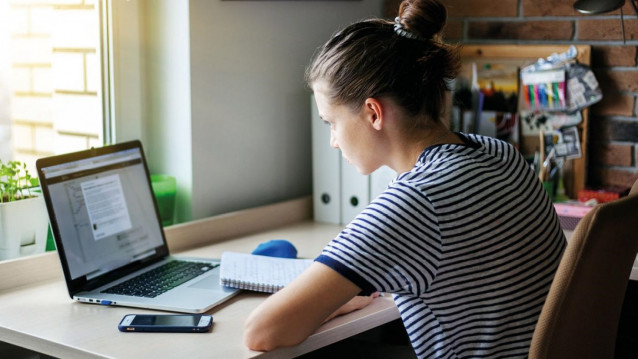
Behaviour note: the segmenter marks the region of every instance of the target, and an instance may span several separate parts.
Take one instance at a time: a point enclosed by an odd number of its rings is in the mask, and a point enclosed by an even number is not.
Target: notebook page
[[[221,257],[220,278],[222,285],[243,289],[267,292],[274,292],[282,288],[293,280],[302,272],[312,264],[313,259],[295,259],[272,257],[233,252],[224,252]]]

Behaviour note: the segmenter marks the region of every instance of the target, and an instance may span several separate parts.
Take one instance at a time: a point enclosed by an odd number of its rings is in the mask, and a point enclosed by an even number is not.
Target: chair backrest
[[[575,229],[563,255],[534,332],[529,354],[529,359],[559,358],[598,359],[613,358],[619,317],[632,266],[638,250],[638,181],[636,181],[628,197],[599,205],[590,211],[579,223]]]

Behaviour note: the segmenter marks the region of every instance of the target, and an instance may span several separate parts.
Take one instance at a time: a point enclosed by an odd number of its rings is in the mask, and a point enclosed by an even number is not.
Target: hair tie
[[[423,41],[424,39],[416,34],[413,33],[404,29],[404,25],[400,23],[400,17],[396,17],[395,20],[394,28],[394,32],[400,36],[410,39]]]

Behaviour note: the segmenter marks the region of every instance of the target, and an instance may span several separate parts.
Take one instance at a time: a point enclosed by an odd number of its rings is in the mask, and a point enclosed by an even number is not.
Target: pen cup
[[[156,199],[162,226],[168,226],[173,224],[174,220],[175,207],[176,189],[176,178],[172,176],[159,174],[153,174],[151,177],[151,182],[154,194]]]
[[[554,181],[544,181],[543,180],[542,185],[544,189],[547,193],[549,197],[552,202],[554,201]]]

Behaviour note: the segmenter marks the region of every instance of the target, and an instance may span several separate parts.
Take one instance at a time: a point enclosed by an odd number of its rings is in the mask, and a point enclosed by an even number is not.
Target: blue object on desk
[[[287,240],[279,239],[275,239],[259,244],[257,247],[251,254],[260,255],[275,257],[292,258],[297,258],[297,251],[294,245]]]

